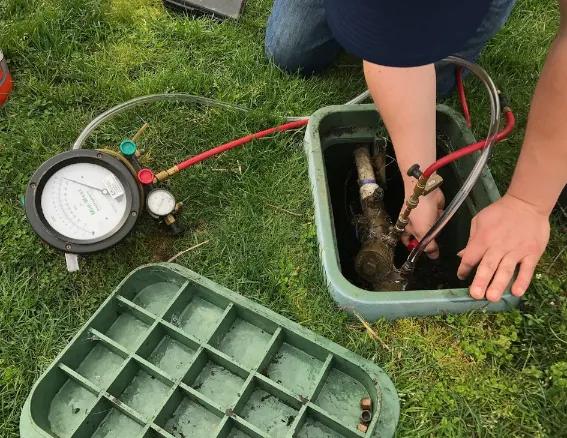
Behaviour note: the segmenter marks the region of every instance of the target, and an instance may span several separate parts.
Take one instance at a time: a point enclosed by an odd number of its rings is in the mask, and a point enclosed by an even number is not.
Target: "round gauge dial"
[[[166,216],[173,212],[175,208],[176,204],[175,198],[173,196],[168,190],[162,189],[157,189],[150,192],[147,198],[147,207],[150,213],[154,215],[159,217]]]
[[[127,214],[125,190],[122,184],[114,174],[102,166],[92,163],[75,163],[62,168],[57,171],[47,180],[41,196],[41,205],[44,217],[49,225],[57,232],[71,239],[78,240],[86,240],[99,239],[116,231],[124,221]]]
[[[62,153],[46,161],[32,176],[25,195],[26,215],[32,227],[42,240],[57,249],[78,254],[86,254],[101,251],[114,245],[124,238],[134,226],[141,207],[141,196],[136,179],[124,163],[118,159],[101,152],[90,150],[74,150]]]

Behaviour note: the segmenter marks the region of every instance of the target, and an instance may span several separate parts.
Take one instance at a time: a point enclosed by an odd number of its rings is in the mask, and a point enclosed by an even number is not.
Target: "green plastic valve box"
[[[323,270],[327,280],[329,290],[335,301],[348,311],[356,310],[370,322],[382,317],[389,319],[463,312],[474,310],[494,312],[510,309],[518,305],[520,299],[513,296],[508,289],[499,303],[492,303],[470,297],[466,283],[459,282],[455,275],[460,261],[455,254],[465,247],[468,240],[471,220],[474,214],[501,197],[489,170],[485,169],[480,179],[467,199],[437,239],[442,253],[441,260],[435,263],[428,261],[425,255],[417,263],[426,269],[425,278],[439,270],[444,270],[455,278],[450,281],[451,287],[434,284],[426,288],[399,292],[372,291],[357,282],[353,259],[361,244],[351,237],[353,226],[344,213],[348,208],[343,198],[349,177],[356,181],[356,171],[354,167],[353,150],[358,144],[372,144],[382,124],[374,104],[333,106],[323,108],[311,116],[305,137],[305,148],[308,159],[318,239]],[[476,142],[463,117],[445,105],[437,105],[438,156],[443,156],[449,152]],[[466,157],[439,171],[444,180],[443,189],[447,204],[457,192],[472,169],[479,153]],[[403,188],[391,205],[397,204],[389,213],[394,221],[404,202]],[[409,253],[399,244],[397,262],[399,267]],[[396,184],[386,187],[386,207],[388,210],[388,196],[395,196]],[[388,163],[387,175],[400,174],[395,163]]]
[[[143,438],[265,438],[272,437],[335,438],[393,437],[399,417],[399,403],[396,391],[389,377],[376,365],[283,317],[178,265],[161,264],[142,267],[132,272],[117,288],[88,321],[35,384],[24,406],[20,421],[21,436],[25,438],[55,437],[64,438],[102,437]],[[365,434],[357,429],[361,413],[360,399],[371,397],[373,417]]]

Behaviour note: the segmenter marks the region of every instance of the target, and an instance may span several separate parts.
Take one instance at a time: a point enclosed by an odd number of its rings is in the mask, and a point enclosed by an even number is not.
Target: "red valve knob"
[[[143,184],[146,185],[153,183],[155,176],[153,172],[149,169],[145,168],[139,171],[137,177],[138,177],[138,181]]]
[[[418,246],[419,242],[416,238],[412,236],[409,241],[408,247],[407,247],[410,252],[412,251]]]

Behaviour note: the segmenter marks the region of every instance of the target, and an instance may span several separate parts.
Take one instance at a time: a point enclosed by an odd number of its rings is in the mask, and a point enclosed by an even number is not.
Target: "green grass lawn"
[[[359,63],[348,56],[322,76],[307,79],[283,74],[264,60],[263,41],[271,0],[250,0],[239,23],[186,18],[166,12],[157,0],[4,0],[0,3],[0,46],[8,58],[17,85],[11,99],[0,112],[0,436],[18,436],[19,411],[33,383],[70,338],[126,274],[141,264],[163,261],[182,250],[209,239],[209,243],[180,257],[176,261],[274,310],[381,365],[393,379],[401,397],[399,436],[502,437],[567,436],[567,283],[566,222],[554,215],[552,240],[521,310],[496,315],[480,314],[377,322],[373,328],[391,348],[385,351],[365,330],[333,305],[322,278],[316,244],[312,205],[301,133],[285,133],[212,159],[171,180],[170,187],[186,204],[180,218],[189,231],[180,239],[172,239],[150,219],[144,218],[128,240],[111,251],[82,260],[80,273],[67,274],[62,255],[42,246],[27,223],[20,201],[30,174],[48,157],[68,149],[83,127],[98,113],[124,100],[147,93],[184,91],[250,107],[250,114],[171,103],[142,107],[100,128],[88,143],[88,147],[116,146],[120,140],[132,136],[145,119],[151,126],[139,143],[147,151],[146,164],[159,170],[199,151],[280,122],[285,115],[306,115],[326,105],[346,102],[365,88]],[[520,148],[532,91],[559,20],[554,0],[520,0],[509,23],[488,46],[479,60],[511,98],[520,125],[510,139],[497,147],[491,167],[501,191],[507,186]],[[488,114],[487,101],[480,86],[469,79],[466,83],[476,134],[482,136]]]

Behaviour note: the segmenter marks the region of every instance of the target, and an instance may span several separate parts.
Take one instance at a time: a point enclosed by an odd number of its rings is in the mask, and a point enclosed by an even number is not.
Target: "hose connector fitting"
[[[418,180],[414,188],[413,194],[407,199],[405,208],[398,218],[396,224],[392,227],[388,236],[387,241],[394,246],[396,245],[409,222],[409,216],[412,210],[418,206],[419,202],[419,198],[423,195],[426,190],[428,179],[424,177],[422,172],[421,172],[419,164],[415,164],[409,168],[407,174],[418,179]]]
[[[512,111],[511,108],[511,102],[507,96],[507,95],[503,93],[499,88],[497,92],[500,104],[502,111],[503,114],[505,114]]]
[[[179,168],[176,166],[174,166],[169,169],[160,172],[155,175],[154,183],[162,182],[166,180],[173,175],[179,172]]]

